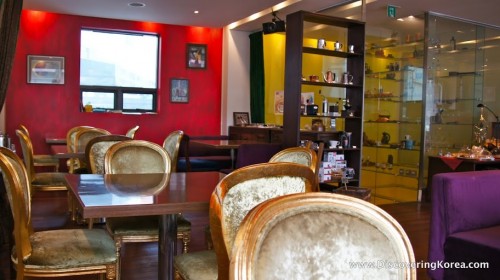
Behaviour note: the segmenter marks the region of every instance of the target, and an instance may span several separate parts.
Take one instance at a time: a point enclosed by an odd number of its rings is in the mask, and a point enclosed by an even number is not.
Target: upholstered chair
[[[171,172],[177,172],[177,166],[180,148],[182,143],[185,136],[184,132],[180,130],[177,130],[170,133],[164,140],[163,144],[163,148],[166,150],[170,157],[171,163]],[[183,253],[187,253],[191,236],[191,224],[180,212],[177,217],[178,225],[177,235],[178,239],[182,240],[183,244]]]
[[[128,141],[122,141],[111,146],[106,153],[104,160],[105,173],[110,174],[130,174],[153,173],[160,173],[171,174],[171,161],[167,152],[163,147],[155,143],[141,140],[130,140]],[[157,242],[159,239],[159,216],[142,216],[140,217],[120,217],[106,218],[106,226],[116,243],[117,255],[120,255],[120,251],[122,243],[133,242]],[[178,235],[176,236],[182,238],[183,246],[183,250],[186,251],[190,238],[186,239],[184,234],[179,234],[191,230],[191,223],[179,216],[177,220]],[[118,280],[120,277],[120,272],[118,272]]]
[[[269,162],[292,162],[304,165],[310,167],[317,176],[317,181],[319,184],[319,168],[320,160],[317,153],[313,149],[306,147],[291,147],[283,150],[279,152],[272,156]]]
[[[94,174],[105,174],[104,165],[104,158],[107,151],[111,146],[117,143],[128,140],[133,140],[130,137],[122,135],[112,135],[108,135],[98,136],[90,140],[87,144],[85,150],[85,156],[89,171]]]
[[[113,240],[104,229],[65,229],[34,232],[31,217],[31,191],[28,173],[21,160],[16,154],[4,147],[0,147],[0,164],[14,220],[14,247],[11,258],[16,271],[16,279],[20,280],[29,277],[53,277],[64,276],[69,277],[79,275],[97,274],[104,275],[108,280],[115,279],[117,261],[115,245]]]
[[[211,234],[214,250],[194,252],[176,256],[174,260],[174,266],[181,278],[197,280],[212,279],[229,279],[229,257],[232,249],[235,236],[241,222],[250,209],[267,199],[292,193],[311,192],[317,190],[315,183],[315,174],[309,167],[294,163],[278,162],[276,163],[265,163],[252,165],[240,168],[227,175],[216,187],[211,197],[209,214]]]
[[[75,153],[76,151],[76,133],[83,130],[94,128],[95,127],[89,126],[77,126],[69,129],[66,134],[66,141],[67,149],[69,153]],[[69,173],[74,173],[74,170],[78,168],[80,166],[76,165],[80,162],[75,158],[69,158],[67,162],[68,169]]]
[[[60,160],[54,156],[49,154],[34,154],[33,156],[34,166],[37,167],[50,167],[54,168],[54,171],[58,173],[59,169]],[[25,133],[29,138],[30,134],[28,130],[24,125],[20,125],[19,129]]]
[[[17,129],[16,134],[20,140],[25,168],[26,168],[32,191],[62,191],[67,190],[66,186],[66,182],[64,178],[65,173],[61,172],[36,172],[34,163],[33,154],[33,148],[30,137],[23,132],[24,131]]]
[[[359,199],[343,195],[321,192],[286,195],[265,201],[250,211],[243,221],[235,238],[231,255],[230,278],[236,280],[269,279],[416,279],[415,257],[408,236],[398,222],[379,207]]]
[[[134,139],[135,135],[135,134],[139,128],[139,125],[137,125],[133,127],[128,130],[125,135],[126,136],[132,139]]]
[[[80,153],[84,153],[87,145],[90,140],[96,137],[106,135],[112,134],[108,131],[100,128],[89,128],[85,129],[76,132],[75,137],[75,145],[74,143],[75,152]],[[77,164],[75,165],[79,168],[73,170],[74,172],[79,173],[90,173],[88,169],[88,164],[85,160],[77,159]]]
[[[172,132],[164,139],[163,146],[166,151],[167,151],[169,155],[171,160],[172,172],[176,172],[177,170],[177,164],[181,143],[184,136],[184,132],[180,130],[177,130]]]

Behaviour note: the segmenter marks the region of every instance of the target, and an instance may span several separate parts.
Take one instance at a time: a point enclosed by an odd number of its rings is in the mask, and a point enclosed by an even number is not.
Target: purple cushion
[[[444,246],[445,262],[463,262],[467,264],[470,262],[488,262],[489,268],[465,269],[459,268],[445,269],[444,278],[447,279],[497,279],[500,275],[500,226],[491,227],[452,234],[447,238]]]
[[[430,224],[429,249],[429,261],[434,263],[445,260],[444,247],[445,241],[449,235],[460,232],[500,225],[500,170],[489,170],[487,171],[444,173],[437,174],[433,177],[432,194],[432,211]],[[428,271],[432,279],[443,279],[443,269],[437,269]]]

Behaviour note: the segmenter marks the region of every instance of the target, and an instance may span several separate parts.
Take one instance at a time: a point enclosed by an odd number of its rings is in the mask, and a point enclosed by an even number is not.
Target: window
[[[156,112],[159,40],[157,35],[96,30],[81,29],[80,79],[81,99],[82,105],[91,104],[94,110],[105,111],[144,112]]]

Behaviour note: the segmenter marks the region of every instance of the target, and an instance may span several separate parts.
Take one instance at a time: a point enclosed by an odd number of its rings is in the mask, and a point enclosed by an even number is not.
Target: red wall
[[[181,129],[190,135],[220,135],[222,39],[222,29],[181,26],[86,17],[48,13],[24,10],[22,14],[14,67],[12,72],[6,100],[6,131],[21,150],[15,130],[23,123],[30,132],[34,147],[35,153],[48,153],[49,149],[44,140],[46,136],[65,137],[67,129],[79,125],[88,125],[103,128],[115,134],[124,134],[131,126],[140,125],[136,138],[162,143],[164,138],[173,130]],[[160,35],[160,58],[158,104],[158,114],[150,115],[130,115],[110,113],[88,113],[80,112],[79,71],[80,43],[80,31],[82,27],[151,32]],[[44,55],[65,57],[65,85],[43,85],[27,84],[27,55]],[[207,69],[186,69],[186,43],[207,44]],[[170,78],[187,78],[189,82],[189,103],[171,103],[169,93]]]

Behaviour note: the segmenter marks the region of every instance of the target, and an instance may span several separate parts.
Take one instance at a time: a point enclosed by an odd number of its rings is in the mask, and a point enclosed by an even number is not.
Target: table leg
[[[177,214],[168,214],[160,216],[159,241],[158,280],[173,280],[175,276],[175,272],[173,264],[174,257],[177,251],[176,249],[177,233]]]
[[[235,169],[235,162],[236,160],[235,149],[230,149],[231,163],[231,168],[234,169]]]

